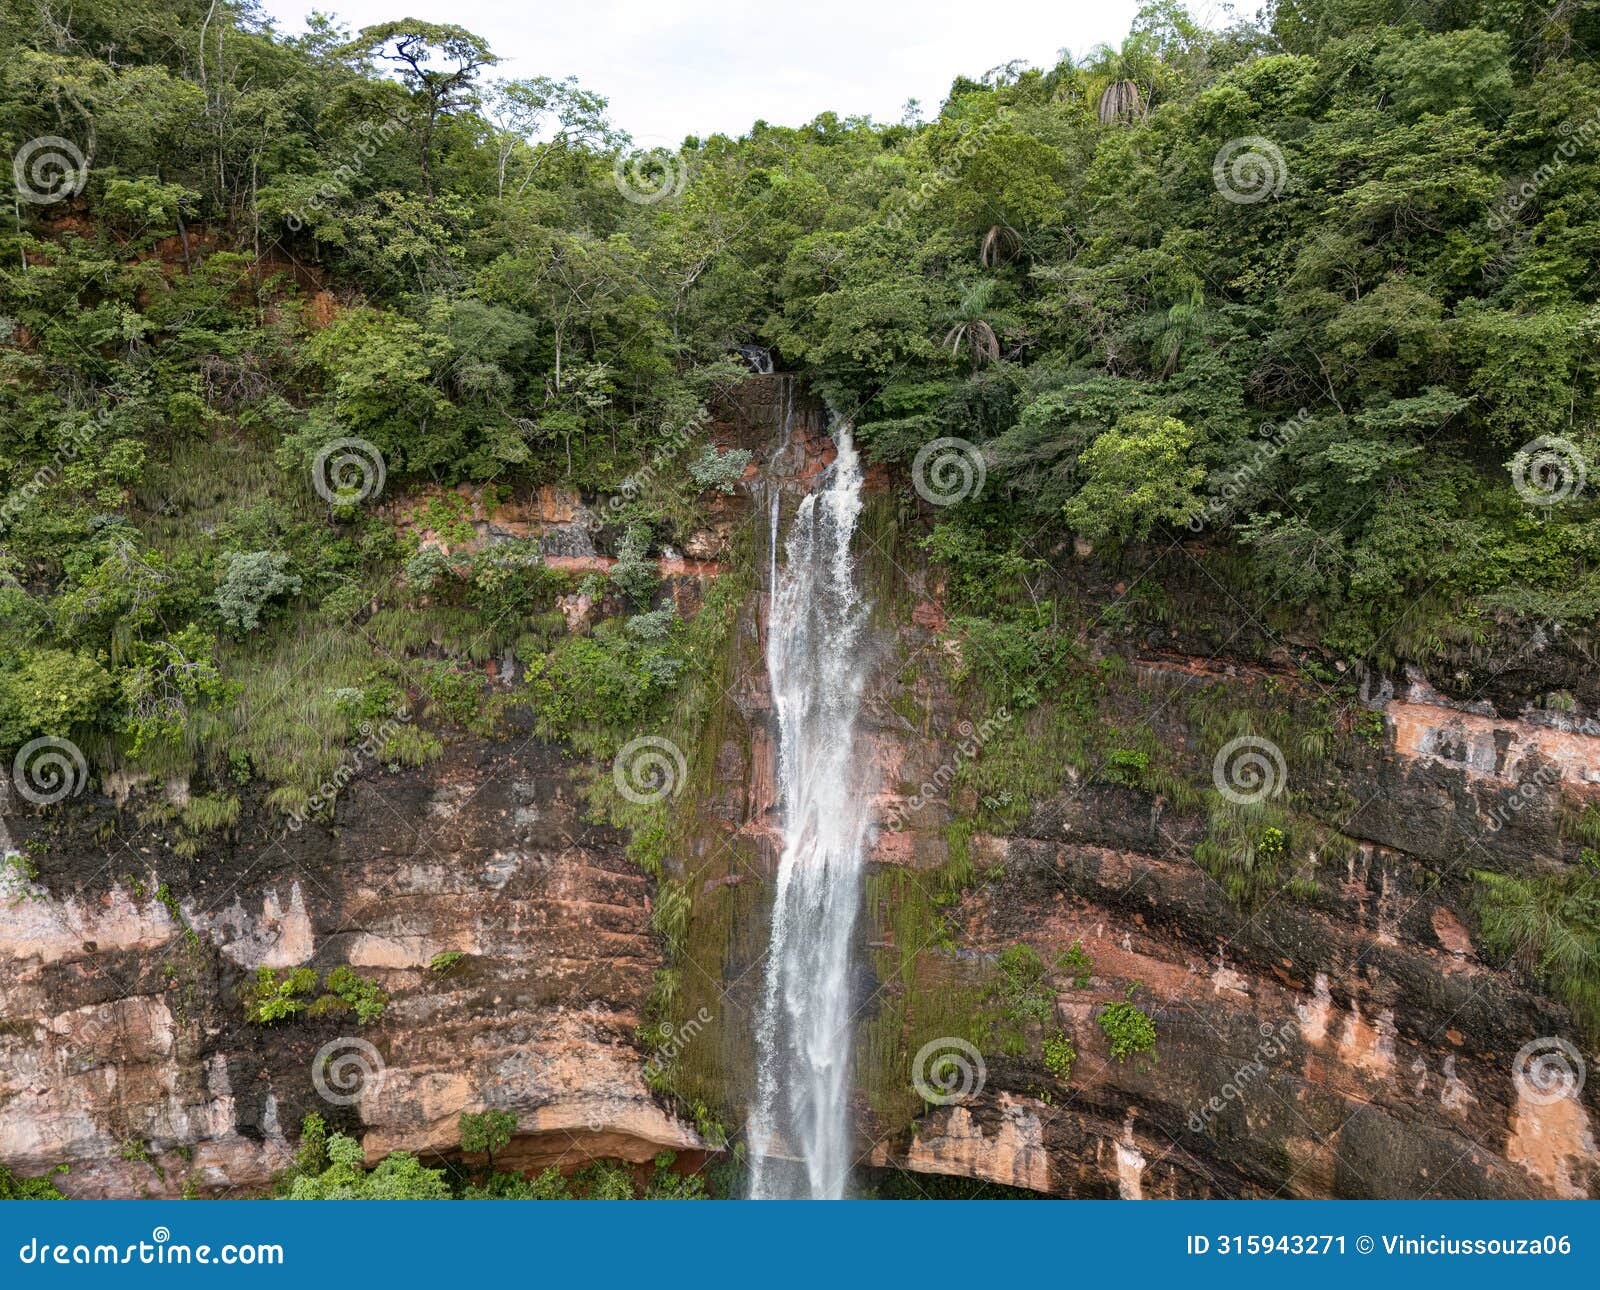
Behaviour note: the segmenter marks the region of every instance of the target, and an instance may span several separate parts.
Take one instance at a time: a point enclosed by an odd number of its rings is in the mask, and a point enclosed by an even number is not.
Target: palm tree
[[[951,325],[942,342],[955,355],[964,345],[971,356],[974,372],[982,363],[995,361],[1000,355],[999,339],[991,319],[996,317],[989,307],[998,283],[992,279],[984,279],[965,289],[956,310],[950,315]]]
[[[1107,125],[1130,122],[1144,118],[1146,110],[1145,98],[1137,82],[1130,78],[1120,78],[1111,81],[1102,89],[1097,99],[1097,115],[1101,124]]]
[[[1071,80],[1064,79],[1058,97],[1067,98],[1081,91],[1086,103],[1092,104],[1098,120],[1104,125],[1142,121],[1147,116],[1156,87],[1159,64],[1142,42],[1129,38],[1119,50],[1103,44],[1093,49],[1082,66],[1071,69]]]
[[[1021,249],[1021,237],[1015,230],[1005,223],[997,223],[988,229],[980,243],[979,262],[985,267],[992,267],[1014,256]]]
[[[1192,288],[1189,298],[1174,303],[1168,308],[1165,320],[1156,336],[1155,349],[1162,362],[1161,376],[1164,381],[1176,370],[1184,345],[1191,337],[1203,334],[1204,298],[1202,288],[1198,285]]]

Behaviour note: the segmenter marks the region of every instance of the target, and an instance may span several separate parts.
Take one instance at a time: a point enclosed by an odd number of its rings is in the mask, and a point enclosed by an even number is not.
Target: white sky
[[[1062,47],[1080,55],[1099,42],[1121,43],[1139,5],[1136,0],[819,0],[810,4],[780,0],[438,0],[261,0],[283,32],[298,33],[312,9],[330,11],[352,29],[403,17],[462,25],[486,38],[502,61],[495,76],[576,75],[583,85],[610,98],[612,120],[645,146],[676,145],[685,134],[743,133],[759,118],[777,125],[801,125],[824,110],[897,122],[906,99],[916,97],[931,117],[957,74],[976,78],[990,68],[1018,58],[1037,66],[1052,67]]]

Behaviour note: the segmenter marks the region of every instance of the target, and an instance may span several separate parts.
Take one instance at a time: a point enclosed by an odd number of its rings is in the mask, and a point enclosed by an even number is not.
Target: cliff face
[[[12,839],[40,857],[37,882],[12,871],[0,921],[0,952],[7,965],[0,991],[0,1162],[30,1175],[66,1162],[63,1190],[85,1196],[251,1193],[287,1164],[302,1116],[314,1111],[359,1133],[373,1161],[394,1149],[453,1151],[460,1112],[506,1108],[518,1116],[520,1135],[507,1164],[572,1163],[603,1155],[645,1160],[663,1147],[696,1149],[698,1137],[650,1098],[631,1034],[659,952],[650,931],[648,884],[613,834],[581,822],[569,766],[551,750],[525,737],[509,743],[458,745],[428,769],[365,778],[341,801],[336,823],[287,834],[269,812],[245,817],[233,842],[186,864],[110,801],[78,802],[70,813],[11,819]],[[266,1028],[245,1021],[236,991],[257,967],[346,964],[380,983],[392,999],[378,1023],[360,1027],[351,1015]],[[429,968],[436,954],[463,955],[445,972]]]
[[[883,821],[871,855],[857,983],[858,1163],[1086,1197],[1499,1197],[1600,1195],[1595,1086],[1581,1082],[1585,1047],[1568,1012],[1485,958],[1477,939],[1472,870],[1533,874],[1559,869],[1561,802],[1581,802],[1600,775],[1600,725],[1529,703],[1540,692],[1590,684],[1582,665],[1544,639],[1489,662],[1454,701],[1414,671],[1333,691],[1295,666],[1309,651],[1287,637],[1226,622],[1207,645],[1173,630],[1112,633],[1103,624],[1128,587],[1097,580],[1086,552],[1050,552],[1056,575],[1078,590],[1079,619],[1064,624],[1096,669],[1122,678],[1087,724],[1114,724],[1131,745],[1140,726],[1208,782],[1213,766],[1201,714],[1282,708],[1326,726],[1329,743],[1287,768],[1288,784],[1335,824],[1296,860],[1295,881],[1239,902],[1196,856],[1211,830],[1205,809],[1160,782],[1116,782],[1101,757],[1051,762],[1059,718],[972,701],[972,675],[1005,665],[949,626],[941,587],[913,543],[899,540],[892,503],[883,498],[861,533],[862,573],[880,602],[866,720],[873,748],[863,779]],[[691,1054],[690,1080],[740,1106],[749,1098],[749,1035],[760,986],[767,888],[776,865],[772,719],[761,666],[762,606],[750,604],[701,843],[684,862],[697,896],[687,969],[723,1025]],[[1074,953],[1093,966],[1049,973],[1051,1019],[1077,1051],[1069,1079],[1055,1078],[1033,1042],[1016,1055],[986,1045],[974,1064],[958,1045],[965,1013],[985,1005],[1000,951],[1024,943],[1047,964]],[[1157,1025],[1155,1053],[1115,1060],[1097,1018],[1131,991]],[[933,1052],[962,1062],[956,1094],[929,1104],[907,1093]],[[969,827],[994,784],[1025,797],[1002,834]],[[962,768],[1037,743],[1012,785],[1003,773],[983,789]]]
[[[1594,1083],[1561,1097],[1527,1075],[1556,1038],[1581,1047],[1567,1012],[1482,955],[1469,871],[1539,872],[1562,854],[1555,803],[1600,778],[1600,734],[1580,716],[1527,708],[1525,694],[1563,669],[1519,658],[1523,697],[1496,689],[1493,703],[1446,698],[1416,673],[1365,685],[1368,738],[1350,739],[1348,713],[1329,744],[1287,772],[1340,826],[1298,854],[1297,883],[1238,901],[1203,862],[1207,810],[1166,783],[1053,753],[1062,728],[1047,707],[974,704],[972,674],[989,666],[947,623],[944,592],[880,495],[862,532],[863,572],[878,602],[867,723],[880,816],[861,927],[856,1115],[860,1164],[980,1179],[1062,1196],[1600,1196]],[[575,761],[521,732],[496,741],[460,741],[422,770],[358,773],[329,823],[289,832],[260,804],[190,861],[130,804],[94,794],[6,819],[0,845],[27,847],[38,873],[11,864],[0,909],[0,1164],[26,1174],[70,1164],[61,1186],[75,1195],[235,1194],[260,1189],[290,1158],[300,1118],[314,1110],[362,1138],[371,1161],[395,1149],[452,1153],[461,1111],[509,1109],[519,1124],[505,1164],[520,1167],[706,1146],[647,1085],[635,1028],[663,951],[649,924],[654,891],[616,831],[587,822]],[[776,850],[772,719],[762,666],[763,597],[752,594],[736,634],[688,841],[667,865],[693,898],[680,975],[676,1089],[738,1123],[750,1094],[751,1042]],[[1229,652],[1155,634],[1113,636],[1087,610],[1068,625],[1097,674],[1116,675],[1112,705],[1079,720],[1147,737],[1208,773],[1200,713],[1314,704],[1316,690],[1269,647]],[[1049,1018],[1077,1052],[1067,1079],[1042,1063],[1038,1042],[985,1045],[957,1093],[930,1105],[912,1091],[919,1057],[987,1000],[999,951],[1018,944],[1077,965],[1046,974]],[[366,1027],[347,1014],[267,1028],[245,1021],[237,992],[256,969],[348,964],[391,995],[385,1015]],[[715,428],[720,441],[754,448],[793,495],[828,459],[822,417],[782,378],[760,378]],[[735,497],[667,574],[688,612],[753,505]],[[1098,1017],[1131,990],[1159,1033],[1153,1054],[1113,1059]],[[476,524],[481,539],[574,524],[567,500],[547,497]],[[1121,598],[1069,550],[1050,558],[1094,610]],[[1010,786],[970,774],[1030,748]],[[559,558],[601,561],[570,526]]]

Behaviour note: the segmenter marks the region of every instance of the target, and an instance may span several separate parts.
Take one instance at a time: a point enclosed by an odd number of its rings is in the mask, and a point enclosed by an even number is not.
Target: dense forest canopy
[[[1581,629],[1600,612],[1596,527],[1585,475],[1594,453],[1600,169],[1600,14],[1593,0],[1297,0],[1221,31],[1200,28],[1171,0],[1149,4],[1122,45],[1042,69],[1013,64],[955,84],[934,117],[889,124],[825,114],[805,126],[687,139],[676,153],[639,157],[607,120],[604,97],[560,74],[507,81],[485,41],[461,28],[404,19],[352,33],[321,16],[298,38],[277,34],[249,2],[0,0],[0,124],[18,193],[0,253],[0,748],[69,735],[102,768],[206,768],[217,783],[266,780],[286,811],[305,807],[347,738],[418,695],[441,727],[492,725],[480,664],[515,646],[550,722],[645,714],[675,683],[695,648],[684,624],[651,616],[553,653],[550,607],[563,577],[513,549],[483,553],[459,576],[362,505],[381,466],[386,498],[425,485],[488,484],[508,495],[547,482],[609,496],[666,445],[693,445],[607,513],[614,584],[642,611],[653,586],[646,555],[692,528],[717,463],[696,457],[708,404],[747,375],[736,346],[768,346],[852,421],[867,453],[906,475],[928,442],[957,438],[982,460],[983,489],[938,513],[931,544],[969,613],[1038,613],[1038,598],[995,595],[1075,535],[1114,560],[1180,541],[1227,585],[1309,627],[1334,656],[1384,665],[1474,640],[1508,619]],[[394,755],[426,758],[434,734],[405,728]]]

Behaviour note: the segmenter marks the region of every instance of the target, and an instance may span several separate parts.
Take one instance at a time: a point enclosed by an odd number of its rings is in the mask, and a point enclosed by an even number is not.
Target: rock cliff
[[[856,1117],[861,1168],[964,1177],[1060,1196],[1600,1196],[1595,1081],[1551,1095],[1538,1064],[1558,1039],[1563,1062],[1587,1053],[1566,1010],[1482,951],[1472,901],[1472,869],[1534,874],[1563,863],[1560,811],[1600,780],[1600,728],[1582,713],[1532,706],[1531,697],[1587,674],[1543,642],[1452,697],[1412,670],[1351,685],[1307,679],[1308,646],[1224,610],[1215,641],[1108,615],[1128,588],[1084,551],[1048,552],[1092,698],[1065,724],[1063,699],[1008,704],[973,678],[1002,666],[950,623],[940,580],[910,535],[919,521],[881,491],[862,533],[863,573],[875,593],[875,659],[868,709],[880,819],[861,927]],[[356,774],[330,821],[290,830],[260,800],[191,860],[138,803],[185,787],[104,785],[53,808],[8,807],[1,845],[27,852],[8,866],[0,912],[0,1165],[31,1175],[68,1163],[62,1187],[74,1195],[252,1194],[289,1160],[301,1116],[316,1110],[361,1138],[371,1161],[395,1149],[451,1155],[461,1111],[508,1109],[518,1118],[511,1168],[708,1148],[680,1108],[701,1100],[737,1126],[750,1096],[751,1033],[776,851],[770,702],[762,669],[763,597],[751,593],[730,651],[726,683],[684,847],[666,865],[692,896],[678,995],[677,1101],[651,1091],[635,1029],[664,949],[650,928],[654,885],[626,855],[624,833],[589,820],[582,763],[519,729],[498,740],[459,740],[432,766]],[[1199,797],[1147,770],[1158,763],[1211,775],[1207,722],[1272,712],[1327,733],[1281,769],[1314,810],[1288,880],[1241,897],[1217,851],[1218,825]],[[1068,1077],[1042,1063],[1035,1034],[982,1049],[958,1095],[929,1101],[915,1092],[918,1056],[989,1002],[999,952],[1022,943],[1046,962],[1047,1013],[1076,1052]],[[783,377],[759,377],[714,428],[719,443],[753,449],[792,496],[828,459],[823,416]],[[245,1020],[238,993],[257,969],[341,964],[377,980],[392,1002],[370,1027],[339,1015],[268,1029]],[[473,541],[548,534],[550,558],[597,562],[576,499],[551,494],[489,512],[472,496]],[[712,524],[662,567],[686,612],[730,562],[769,555],[731,540],[756,509],[750,492],[716,503]],[[1130,996],[1155,1020],[1155,1052],[1116,1060],[1099,1020],[1107,1003]],[[1106,768],[1104,730],[1141,757]]]

